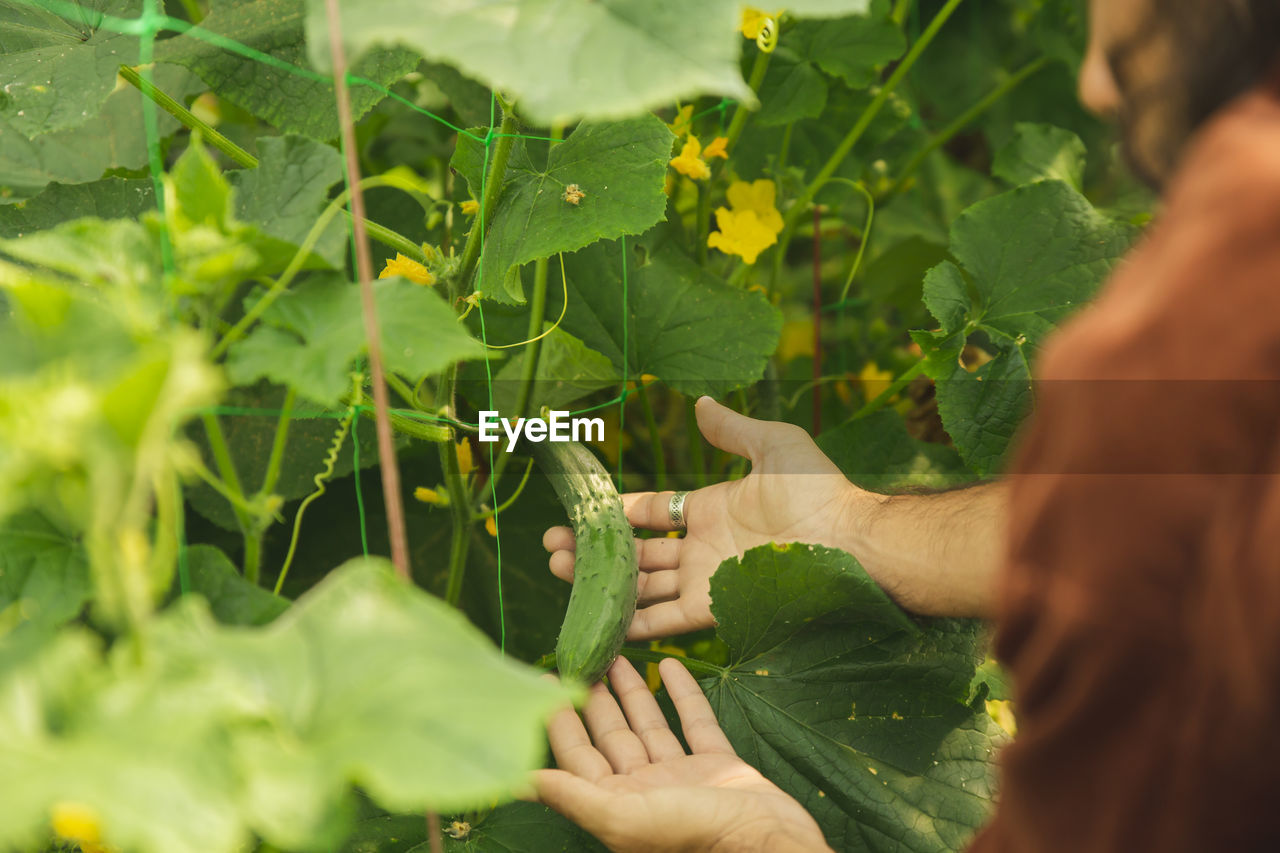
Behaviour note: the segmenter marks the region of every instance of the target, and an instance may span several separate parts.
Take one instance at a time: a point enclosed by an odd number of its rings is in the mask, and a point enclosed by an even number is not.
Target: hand
[[[799,426],[751,419],[702,396],[696,403],[698,427],[712,445],[751,460],[751,471],[744,479],[717,484],[691,492],[683,505],[687,528],[684,538],[636,539],[640,569],[638,608],[627,637],[632,641],[666,637],[712,626],[714,622],[710,609],[710,578],[722,561],[761,544],[799,541],[846,549],[854,521],[870,495],[851,484]],[[660,531],[672,530],[667,509],[672,491],[632,493],[621,496],[632,526]],[[563,580],[572,581],[574,537],[569,527],[548,529],[542,542],[551,553],[550,570]]]
[[[601,682],[594,686],[584,712],[586,727],[572,708],[563,709],[548,725],[549,740],[559,768],[537,771],[535,781],[539,799],[591,833],[616,853],[676,851],[710,851],[736,853],[830,850],[816,822],[800,804],[735,755],[698,683],[675,658],[664,659],[658,668],[675,705],[692,754],[686,754],[645,683],[630,663],[620,656],[607,673],[622,708]]]

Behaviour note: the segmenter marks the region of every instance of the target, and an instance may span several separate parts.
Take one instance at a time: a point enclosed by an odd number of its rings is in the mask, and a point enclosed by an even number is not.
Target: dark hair
[[[1186,59],[1175,68],[1176,82],[1185,93],[1183,107],[1188,129],[1194,129],[1232,99],[1280,71],[1280,0],[1154,0],[1155,14],[1171,28],[1176,52]]]
[[[1151,0],[1151,25],[1113,49],[1108,58],[1117,83],[1125,92],[1129,114],[1120,116],[1122,126],[1130,126],[1142,111],[1159,111],[1168,134],[1158,153],[1160,164],[1137,163],[1130,148],[1130,162],[1138,174],[1154,186],[1159,183],[1150,166],[1169,172],[1189,136],[1216,112],[1238,96],[1271,77],[1280,85],[1280,0]],[[1135,86],[1136,81],[1126,79],[1127,59],[1160,38],[1166,39],[1174,59],[1167,78]]]

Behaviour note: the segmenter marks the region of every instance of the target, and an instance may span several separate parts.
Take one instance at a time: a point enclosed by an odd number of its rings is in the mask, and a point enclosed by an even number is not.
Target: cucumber
[[[619,654],[635,612],[639,570],[632,529],[624,513],[622,502],[606,470],[589,450],[577,442],[546,442],[533,444],[534,453],[571,520],[576,540],[574,579],[569,603],[556,646],[557,668],[562,678],[589,685],[599,680]]]

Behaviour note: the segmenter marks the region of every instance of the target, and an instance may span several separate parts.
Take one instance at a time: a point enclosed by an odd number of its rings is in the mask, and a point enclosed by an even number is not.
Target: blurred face
[[[1166,81],[1173,66],[1173,48],[1165,29],[1155,26],[1154,0],[1090,0],[1090,42],[1079,74],[1079,95],[1085,107],[1105,119],[1118,122],[1122,127],[1126,155],[1138,175],[1152,185],[1159,185],[1171,172],[1185,132],[1180,116],[1181,108],[1168,88]]]

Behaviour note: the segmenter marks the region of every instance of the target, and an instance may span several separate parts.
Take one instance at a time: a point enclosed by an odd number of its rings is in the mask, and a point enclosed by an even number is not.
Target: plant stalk
[[[948,0],[898,65],[872,101],[863,112],[821,169],[802,194],[784,215],[784,228],[776,247],[772,282],[775,283],[796,225],[816,195],[832,177],[877,116],[891,95],[963,0]]]
[[[950,123],[913,156],[903,168],[894,184],[887,195],[896,195],[902,192],[906,183],[928,156],[956,136],[959,132],[1028,78],[1046,66],[1050,61],[1046,55],[1026,64]]]
[[[459,273],[451,289],[453,301],[469,292],[471,277],[480,258],[484,232],[490,223],[502,190],[511,149],[519,126],[518,120],[507,105],[502,103],[503,114],[494,145],[493,155],[486,176],[481,206],[465,244]]]
[[[407,535],[394,442],[388,411],[388,391],[385,383],[377,309],[372,284],[373,274],[365,221],[363,195],[360,188],[360,172],[353,120],[346,78],[346,65],[338,0],[326,0],[325,8],[329,31],[335,91],[343,151],[346,161],[348,182],[353,189],[351,197],[357,276],[361,293],[362,309],[376,419],[379,459],[392,562],[398,575],[411,583]]]
[[[654,465],[654,485],[656,491],[663,491],[666,487],[666,466],[665,453],[661,437],[646,386],[638,382],[635,393],[639,400],[649,438]]]
[[[202,419],[212,454],[220,476],[228,490],[239,501],[230,501],[233,513],[241,530],[244,541],[244,555],[243,574],[245,579],[256,585],[259,581],[261,558],[261,534],[258,530],[257,522],[243,507],[247,502],[241,482],[219,421],[215,415],[205,414]]]
[[[292,412],[296,399],[296,392],[293,388],[289,388],[283,401],[275,433],[271,452],[261,490],[262,495],[271,495],[278,481],[282,468],[284,451],[287,443],[287,438],[292,418]]]

